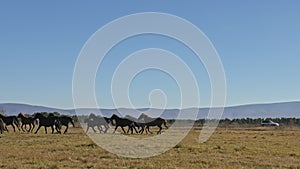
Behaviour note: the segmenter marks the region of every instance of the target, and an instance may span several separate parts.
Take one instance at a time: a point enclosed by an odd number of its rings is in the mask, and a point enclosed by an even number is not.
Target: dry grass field
[[[6,132],[0,136],[0,155],[0,168],[99,168],[300,168],[300,128],[270,128],[254,127],[252,128],[243,128],[217,129],[209,140],[205,143],[199,145],[198,140],[200,130],[196,129],[192,130],[186,138],[174,148],[161,155],[144,159],[135,159],[120,157],[110,153],[95,145],[83,132],[82,128],[70,128],[69,133],[64,135],[54,134],[44,134],[44,130],[40,130],[38,134],[32,134],[19,132],[13,133],[10,127],[10,133]]]

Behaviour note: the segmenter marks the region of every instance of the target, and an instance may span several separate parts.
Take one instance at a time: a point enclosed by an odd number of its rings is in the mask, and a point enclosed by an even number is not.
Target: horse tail
[[[5,131],[5,125],[2,119],[0,117],[0,133],[2,134],[3,131]]]
[[[74,128],[75,126],[75,125],[73,120],[70,116],[70,121],[73,126]]]
[[[59,118],[55,118],[54,124],[57,129],[61,130],[62,126],[61,121],[60,122]]]
[[[39,124],[37,119],[33,119],[33,121],[34,125],[38,125]]]
[[[165,119],[163,123],[164,125],[168,130],[168,128],[167,123]]]
[[[17,117],[13,117],[13,123],[18,127],[16,128],[20,128],[21,124],[19,120],[18,121]]]

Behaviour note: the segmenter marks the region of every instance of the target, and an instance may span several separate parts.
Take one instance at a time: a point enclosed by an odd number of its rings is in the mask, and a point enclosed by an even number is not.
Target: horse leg
[[[29,130],[26,132],[30,132],[32,127],[30,123],[29,124]],[[26,130],[26,129],[25,128],[25,130]]]
[[[34,127],[35,129],[35,124],[33,122],[31,132],[32,134]]]
[[[61,134],[60,128],[58,126],[55,126],[55,130],[57,131],[57,133]],[[54,132],[54,128],[53,128],[53,132]],[[52,126],[53,127],[53,126]]]
[[[144,130],[145,132],[146,130],[146,134],[148,134],[147,127],[148,126],[143,126]]]
[[[44,127],[46,135],[47,133],[47,129],[45,125]],[[52,132],[52,134],[53,134],[53,133]]]
[[[92,128],[94,132],[95,134],[96,132],[96,131],[93,126]]]
[[[144,130],[144,126],[143,128],[142,126],[139,132],[139,134],[143,134]]]
[[[141,134],[145,133],[143,132],[146,131],[146,135],[148,133],[146,129],[145,131],[145,125],[144,127],[143,125]]]
[[[131,131],[131,134],[133,134],[133,130],[132,126],[129,125],[128,128],[128,130],[126,134],[128,134],[129,130]]]
[[[88,131],[90,127],[91,126],[87,126],[86,133],[88,133]]]
[[[15,133],[15,127],[12,123],[11,125],[13,128]]]
[[[150,131],[150,128],[151,127],[147,126],[147,129],[150,134],[154,134]]]
[[[98,124],[97,127],[99,131],[100,135],[102,131],[102,129]]]
[[[41,127],[40,125],[39,125],[35,133],[36,135],[37,133]]]
[[[27,129],[27,125],[22,123],[21,128],[24,133]]]
[[[15,124],[20,133],[21,130],[20,129],[19,123],[15,121],[14,123],[13,121],[14,126]]]
[[[125,135],[126,133],[124,129],[122,125],[121,127],[123,131]]]
[[[52,134],[54,134],[54,128],[55,127],[51,126]],[[57,128],[56,129],[57,131]]]
[[[21,126],[22,131],[25,132],[26,130],[26,126],[27,125],[23,124]],[[25,129],[24,131],[24,127],[25,125]]]
[[[104,133],[108,133],[107,132],[109,128],[106,124],[105,126],[105,130]]]
[[[23,128],[24,124],[22,124],[21,127],[22,131],[25,132]]]
[[[159,127],[158,125],[159,128],[159,132],[158,130],[157,134],[161,134],[162,129],[161,125]]]
[[[114,129],[113,133],[114,135],[116,131],[119,126],[116,125],[115,130]]]
[[[68,129],[68,125],[67,125],[65,130],[64,133],[65,135],[67,133]]]
[[[23,125],[25,126],[24,129],[24,131],[22,127],[23,123],[20,128],[21,128],[22,131],[27,132],[28,131],[27,128],[27,124]]]
[[[135,126],[132,126],[136,133],[138,134],[138,132]],[[132,133],[133,135],[133,130]]]
[[[130,132],[128,131],[132,128],[129,126],[128,126],[128,129],[126,133],[127,134]]]
[[[166,122],[165,120],[164,125],[166,128],[167,130],[168,128],[168,127],[166,123]]]

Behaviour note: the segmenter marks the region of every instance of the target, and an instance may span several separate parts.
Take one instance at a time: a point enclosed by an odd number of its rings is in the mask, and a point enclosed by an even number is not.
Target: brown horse
[[[35,127],[36,122],[37,124],[37,120],[32,117],[26,117],[22,112],[18,114],[17,118],[20,118],[22,123],[21,128],[23,132],[25,132],[27,124],[28,126],[29,124],[29,130],[27,130],[27,132],[31,132],[31,134],[33,130]],[[25,126],[25,130],[24,129],[23,127]]]
[[[149,128],[151,127],[149,126],[155,126],[159,127],[159,132],[158,130],[157,134],[161,134],[162,129],[162,125],[164,125],[168,130],[168,126],[165,124],[167,123],[166,120],[159,117],[157,118],[152,118],[147,115],[143,113],[142,113],[138,119],[140,121],[144,122],[146,127],[146,130],[148,130],[148,132],[152,134],[152,133]]]
[[[3,121],[5,125],[5,130],[8,131],[7,126],[10,125],[13,127],[15,133],[15,126],[17,127],[20,132],[20,123],[16,116],[5,116],[2,114],[0,114],[0,117]]]

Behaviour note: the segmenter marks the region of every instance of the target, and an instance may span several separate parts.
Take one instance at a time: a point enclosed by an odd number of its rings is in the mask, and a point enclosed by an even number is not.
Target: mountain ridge
[[[28,114],[32,114],[36,112],[58,112],[62,114],[67,114],[71,115],[78,114],[88,114],[92,112],[96,113],[100,113],[104,116],[110,116],[113,114],[117,114],[121,116],[129,115],[134,117],[138,117],[141,112],[145,112],[150,115],[154,117],[160,116],[169,119],[176,119],[181,111],[181,119],[195,119],[195,113],[199,112],[196,118],[201,119],[206,118],[210,110],[215,111],[219,111],[220,108],[216,107],[217,108],[190,108],[178,109],[174,108],[170,109],[148,108],[142,108],[134,109],[128,108],[108,109],[102,108],[98,109],[94,108],[87,108],[73,109],[66,109],[54,108],[43,106],[33,105],[22,103],[0,103],[0,110],[4,109],[6,114],[12,114],[17,115],[20,111]],[[227,118],[231,119],[236,118],[265,118],[270,117],[274,118],[279,117],[277,118],[285,117],[289,118],[291,117],[300,118],[300,101],[293,101],[289,102],[267,103],[249,104],[233,106],[229,106],[224,108],[224,112],[221,118]]]

